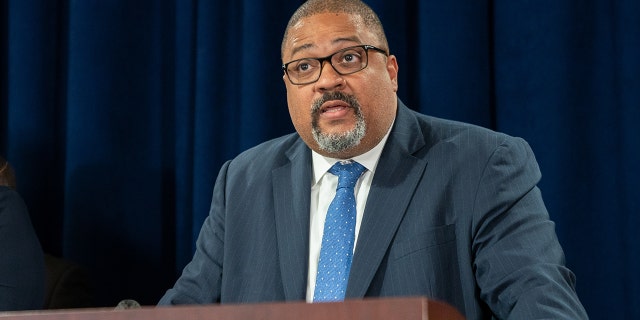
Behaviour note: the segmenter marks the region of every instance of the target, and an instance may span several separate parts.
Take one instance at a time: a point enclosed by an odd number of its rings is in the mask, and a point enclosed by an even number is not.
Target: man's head
[[[307,145],[318,153],[335,158],[349,158],[366,152],[378,144],[390,127],[395,117],[397,105],[397,62],[395,56],[388,54],[388,44],[381,24],[376,14],[365,4],[357,0],[310,0],[303,4],[293,15],[289,22],[283,39],[281,52],[285,73],[283,77],[286,86],[289,110],[294,126]]]

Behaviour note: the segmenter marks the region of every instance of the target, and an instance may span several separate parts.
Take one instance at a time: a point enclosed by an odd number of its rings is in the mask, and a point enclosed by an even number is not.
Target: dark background
[[[46,252],[74,261],[88,268],[97,289],[96,306],[115,306],[121,299],[132,298],[144,304],[155,304],[192,256],[195,237],[208,210],[214,180],[223,161],[260,142],[294,131],[287,112],[279,49],[286,22],[301,1],[287,0],[254,1],[152,0],[7,0],[0,2],[0,152],[16,167],[19,191],[27,202],[36,231]],[[544,174],[540,186],[570,266],[576,274],[578,294],[593,319],[640,319],[639,235],[640,161],[640,2],[636,0],[510,0],[394,1],[372,0],[367,2],[379,13],[399,64],[401,100],[423,113],[477,124],[527,139],[533,148]]]

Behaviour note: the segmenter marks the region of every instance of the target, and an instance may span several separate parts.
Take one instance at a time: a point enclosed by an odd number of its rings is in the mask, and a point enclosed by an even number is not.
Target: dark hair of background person
[[[15,189],[16,187],[15,173],[14,172],[8,161],[0,156],[0,185],[5,185]]]

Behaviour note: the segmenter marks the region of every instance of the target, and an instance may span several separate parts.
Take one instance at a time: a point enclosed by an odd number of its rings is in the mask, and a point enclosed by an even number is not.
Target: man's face
[[[285,74],[283,78],[287,91],[287,98],[290,115],[295,128],[307,145],[320,154],[331,157],[346,159],[365,153],[379,143],[388,130],[395,117],[397,105],[397,62],[394,56],[387,56],[375,50],[368,50],[368,67],[353,74],[339,75],[326,60],[323,64],[320,78],[315,82],[303,85],[293,85]],[[372,45],[380,48],[379,39],[372,33],[367,31],[359,16],[334,13],[323,13],[302,19],[290,29],[284,46],[283,63],[298,59],[325,57],[344,48],[360,45]]]

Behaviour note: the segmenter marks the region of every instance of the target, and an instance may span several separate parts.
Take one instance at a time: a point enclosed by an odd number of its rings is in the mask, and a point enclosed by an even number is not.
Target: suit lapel
[[[312,173],[310,151],[300,139],[287,153],[290,161],[281,167],[277,168],[272,171],[275,216],[279,258],[283,284],[286,300],[301,300],[305,298],[308,263],[309,219],[311,177]]]
[[[369,194],[354,256],[346,296],[353,298],[359,298],[364,296],[387,251],[407,208],[427,165],[426,161],[411,155],[425,145],[421,131],[413,114],[399,102],[398,113],[394,127],[382,153],[374,176]]]

